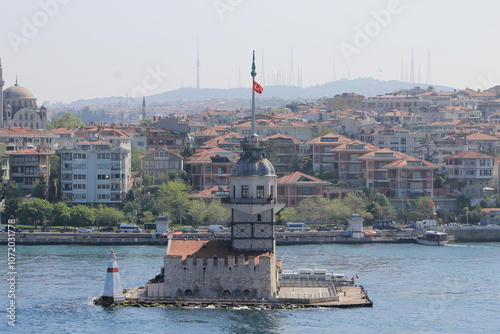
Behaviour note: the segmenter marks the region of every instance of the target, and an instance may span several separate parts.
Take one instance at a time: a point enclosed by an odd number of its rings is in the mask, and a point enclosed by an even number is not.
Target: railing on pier
[[[283,197],[273,198],[240,198],[226,197],[222,197],[220,201],[224,204],[259,204],[263,205],[268,204],[286,204],[285,200]]]

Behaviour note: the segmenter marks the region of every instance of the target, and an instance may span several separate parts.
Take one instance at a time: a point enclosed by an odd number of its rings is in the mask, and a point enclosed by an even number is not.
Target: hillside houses
[[[426,89],[418,88],[368,97],[354,93],[345,93],[319,99],[315,102],[296,102],[274,109],[260,109],[255,126],[255,133],[266,146],[277,175],[288,182],[319,182],[320,178],[352,189],[363,187],[375,189],[391,198],[413,198],[421,196],[436,196],[432,181],[439,175],[445,178],[450,191],[473,198],[481,197],[483,187],[498,189],[498,164],[495,157],[500,154],[500,86],[482,91],[468,89],[449,92],[438,92],[431,87]],[[118,154],[124,163],[130,165],[132,150],[139,149],[142,155],[139,176],[144,175],[158,177],[169,170],[187,170],[193,190],[225,189],[234,164],[240,153],[240,141],[246,136],[251,135],[252,127],[247,110],[217,110],[212,106],[201,111],[167,116],[152,116],[153,123],[146,129],[136,125],[103,124],[97,121],[78,128],[62,128],[49,130],[14,127],[0,128],[0,142],[5,145],[7,154],[3,157],[2,174],[4,183],[15,178],[27,194],[31,191],[29,176],[21,173],[32,173],[33,169],[22,169],[20,155],[43,155],[42,167],[47,165],[45,156],[65,154],[61,185],[66,201],[77,203],[102,199],[110,203],[119,203],[133,178],[130,167],[120,166],[120,177],[110,168],[118,168],[117,164],[110,161],[108,171],[102,173],[97,171],[109,165],[101,162],[94,167],[94,160],[77,163],[69,158],[81,159],[85,146],[90,150],[98,148]],[[115,184],[123,178],[128,185],[113,185],[115,192],[105,193],[99,190],[92,194],[86,189],[90,183],[77,179],[70,182],[69,167],[73,168],[73,174],[84,175],[74,171],[84,164],[88,171],[85,175],[115,175]],[[292,189],[282,191],[289,197],[289,206],[295,205],[301,200],[296,196],[292,204]],[[195,151],[193,155],[183,158],[181,153],[187,146]],[[324,184],[310,191],[316,196],[324,193]],[[147,112],[161,111],[161,107],[157,106]],[[442,197],[450,192],[440,192]],[[44,183],[49,181],[42,177]]]

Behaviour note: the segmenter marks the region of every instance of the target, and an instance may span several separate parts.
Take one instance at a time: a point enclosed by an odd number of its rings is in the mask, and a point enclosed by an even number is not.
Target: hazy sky
[[[315,85],[346,77],[371,77],[383,80],[401,79],[402,73],[408,81],[411,77],[411,49],[414,54],[414,80],[427,84],[428,51],[430,51],[432,83],[460,88],[486,88],[500,83],[500,42],[497,36],[500,29],[500,1],[420,0],[381,1],[375,0],[301,0],[139,0],[24,0],[20,1],[4,1],[0,13],[0,52],[6,88],[14,84],[16,74],[20,85],[29,88],[41,102],[45,100],[70,102],[82,98],[152,94],[178,88],[196,86],[196,51],[199,38],[201,68],[201,88],[224,88],[250,85],[251,52],[256,50],[258,80],[263,86],[275,82],[280,73],[283,80],[289,81],[291,52],[293,48],[293,82],[297,83],[299,69],[302,74],[302,87]]]

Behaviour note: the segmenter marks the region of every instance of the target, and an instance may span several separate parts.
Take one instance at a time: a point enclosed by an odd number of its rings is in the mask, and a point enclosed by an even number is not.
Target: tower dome
[[[257,140],[256,137],[244,138],[242,144],[243,151],[240,158],[232,169],[232,176],[275,176],[275,171],[273,165],[267,158],[263,148]]]

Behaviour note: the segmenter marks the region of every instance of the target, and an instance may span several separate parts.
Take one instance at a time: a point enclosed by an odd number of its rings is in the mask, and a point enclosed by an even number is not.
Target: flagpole
[[[255,68],[256,70],[255,61],[255,51],[253,51],[252,71],[251,70],[252,82],[252,116],[251,133],[251,137],[256,136],[255,131],[255,83],[255,77],[257,73],[256,74]]]

